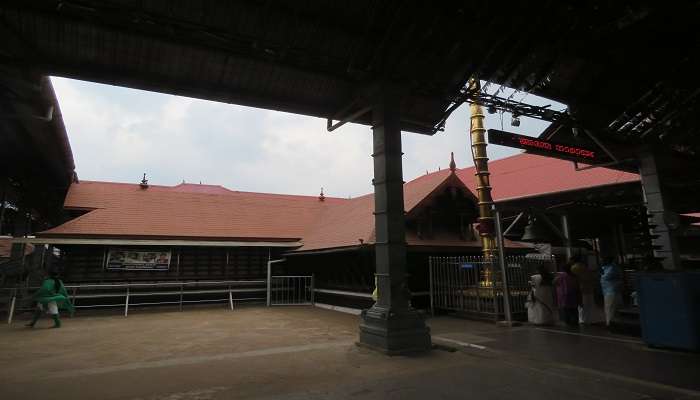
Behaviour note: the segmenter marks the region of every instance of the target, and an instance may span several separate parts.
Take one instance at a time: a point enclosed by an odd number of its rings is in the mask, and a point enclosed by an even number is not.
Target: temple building
[[[151,185],[145,180],[139,184],[87,181],[74,182],[69,189],[63,206],[70,219],[65,223],[37,233],[28,242],[53,246],[60,256],[56,262],[69,283],[252,279],[264,277],[269,260],[286,259],[274,265],[278,273],[314,273],[318,287],[327,289],[328,302],[342,302],[332,294],[372,292],[374,270],[374,194],[352,198],[288,195],[234,191],[221,186],[183,183],[175,186]],[[528,218],[517,218],[520,212],[538,209],[543,216],[565,210],[571,217],[571,238],[605,238],[606,245],[622,256],[621,240],[626,210],[615,205],[642,202],[638,175],[602,168],[576,171],[570,162],[524,153],[490,162],[494,197],[504,216],[504,227],[509,227],[511,240],[504,241],[508,254],[521,254],[536,251],[531,244],[517,241]],[[415,294],[427,290],[427,257],[439,255],[479,255],[482,248],[476,227],[477,205],[473,168],[456,169],[453,161],[448,168],[423,175],[404,184],[409,287]],[[585,210],[606,208],[619,217],[593,223]]]

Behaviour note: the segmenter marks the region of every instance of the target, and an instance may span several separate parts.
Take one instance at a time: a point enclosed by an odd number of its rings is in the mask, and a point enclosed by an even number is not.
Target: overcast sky
[[[151,184],[174,185],[182,182],[216,184],[235,190],[277,193],[317,195],[322,186],[327,196],[348,197],[366,194],[372,191],[371,129],[367,126],[348,124],[332,133],[326,131],[323,119],[143,91],[54,77],[52,81],[57,95],[74,156],[78,177],[83,180],[95,180],[138,183],[145,171]],[[462,105],[447,122],[446,130],[431,137],[410,133],[403,133],[403,160],[404,180],[409,181],[426,172],[448,167],[450,151],[454,152],[457,165],[461,168],[472,165],[468,134],[468,108]],[[538,135],[548,124],[537,120],[522,118],[519,128],[510,126],[511,115],[506,113],[502,121],[505,130],[533,136]],[[498,146],[489,146],[489,155],[493,160],[516,154],[519,150]],[[561,109],[563,105],[529,95],[525,101],[534,104],[554,104],[553,109]],[[501,128],[501,114],[487,115],[487,128]],[[518,93],[512,97],[519,101],[525,94]]]

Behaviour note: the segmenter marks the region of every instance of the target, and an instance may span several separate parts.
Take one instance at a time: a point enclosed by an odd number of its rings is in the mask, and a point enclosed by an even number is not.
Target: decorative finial
[[[321,201],[324,201],[325,200],[325,196],[323,191],[323,187],[322,186],[319,197],[317,198]]]
[[[455,153],[451,152],[451,160],[449,166],[450,170],[453,172],[457,171],[456,170],[456,164],[454,158],[454,154]]]
[[[140,187],[143,189],[147,189],[148,187],[148,180],[146,178],[146,173],[144,173],[143,176],[142,181],[140,183]]]

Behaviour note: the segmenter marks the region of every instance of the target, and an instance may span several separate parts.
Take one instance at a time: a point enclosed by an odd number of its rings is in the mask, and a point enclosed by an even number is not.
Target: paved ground
[[[594,331],[582,336],[555,330],[539,330],[531,327],[503,328],[487,323],[480,323],[443,317],[429,320],[436,342],[455,347],[458,351],[435,350],[426,355],[407,357],[387,357],[356,346],[357,316],[307,307],[272,308],[250,307],[230,311],[218,308],[188,310],[183,313],[135,311],[127,318],[114,315],[99,315],[65,320],[62,329],[46,329],[51,323],[44,319],[36,329],[23,328],[21,323],[0,327],[0,399],[67,399],[192,400],[255,398],[272,399],[443,399],[472,397],[482,399],[675,399],[700,398],[700,355],[650,350],[633,340]]]

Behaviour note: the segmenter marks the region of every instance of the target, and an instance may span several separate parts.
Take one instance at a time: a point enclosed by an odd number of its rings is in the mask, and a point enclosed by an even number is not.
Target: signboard
[[[548,140],[526,136],[494,129],[488,129],[488,143],[493,144],[518,148],[526,150],[531,153],[549,157],[581,162],[589,164],[594,164],[601,161],[605,156],[596,150],[576,145],[566,144]]]
[[[170,265],[171,255],[171,251],[155,250],[141,250],[121,249],[116,248],[108,250],[106,265],[106,269],[111,270],[168,270]]]

